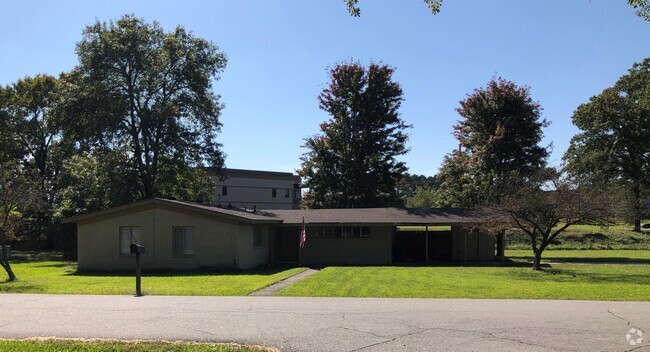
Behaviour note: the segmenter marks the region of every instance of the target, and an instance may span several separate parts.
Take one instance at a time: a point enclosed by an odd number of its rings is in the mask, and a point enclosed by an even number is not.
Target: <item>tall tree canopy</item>
[[[640,230],[641,217],[650,215],[643,207],[650,191],[650,57],[639,63],[634,64],[627,74],[621,77],[614,86],[591,98],[589,102],[578,107],[572,118],[574,124],[582,131],[572,138],[569,148],[565,155],[568,170],[576,176],[586,178],[594,182],[605,183],[614,183],[629,191],[631,206],[636,231]]]
[[[399,84],[392,81],[394,69],[386,65],[371,64],[367,68],[358,63],[344,63],[330,69],[329,73],[331,81],[319,96],[319,107],[330,115],[330,119],[320,125],[321,134],[306,139],[304,147],[309,150],[301,157],[302,165],[299,171],[308,190],[303,199],[303,206],[310,208],[341,208],[387,206],[400,204],[397,185],[406,170],[405,164],[395,158],[408,152],[406,145],[407,137],[404,131],[409,128],[400,117],[399,108],[403,99],[403,93]]]
[[[464,100],[460,102],[460,107],[456,109],[462,118],[454,127],[454,135],[460,144],[460,149],[446,156],[438,176],[441,183],[440,190],[440,198],[443,206],[477,206],[482,204],[498,202],[501,192],[502,182],[508,178],[511,173],[526,177],[545,167],[548,151],[539,145],[543,135],[542,128],[548,124],[541,116],[541,106],[532,100],[528,86],[521,87],[510,81],[501,78],[491,80],[485,88],[477,89]]]
[[[62,103],[68,120],[66,138],[75,141],[76,148],[90,152],[114,151],[126,156],[137,181],[136,191],[142,199],[160,195],[167,195],[174,186],[164,187],[171,180],[193,173],[192,169],[198,166],[222,167],[225,158],[216,139],[221,126],[219,119],[222,104],[212,90],[212,83],[225,66],[226,57],[215,44],[194,36],[180,26],[168,33],[157,23],[146,23],[141,19],[128,15],[116,21],[94,23],[84,30],[82,40],[76,45],[80,63],[66,78],[65,96]]]
[[[35,181],[39,178],[31,176],[29,170],[25,170],[24,166],[19,164],[14,161],[0,161],[0,264],[7,273],[9,281],[13,281],[17,278],[10,265],[7,249],[7,245],[26,236],[27,232],[23,230],[23,225],[28,221],[26,213],[31,212],[36,212],[41,205],[43,199],[39,183]]]
[[[6,158],[23,163],[31,171],[37,173],[43,186],[52,179],[56,171],[52,164],[52,153],[60,138],[60,128],[52,113],[55,97],[58,87],[58,79],[48,75],[38,75],[34,77],[26,77],[13,84],[0,89],[0,109],[2,113],[0,120],[0,127],[2,131],[0,137],[5,140],[1,143],[5,149]]]

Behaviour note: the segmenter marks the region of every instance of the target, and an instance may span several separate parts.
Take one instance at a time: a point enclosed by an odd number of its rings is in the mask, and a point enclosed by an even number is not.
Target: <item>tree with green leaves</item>
[[[509,229],[517,229],[526,234],[530,239],[534,256],[533,265],[533,270],[541,270],[541,261],[544,250],[558,237],[562,235],[569,227],[578,224],[588,224],[601,225],[610,224],[612,206],[609,197],[605,194],[588,186],[582,185],[574,179],[562,174],[559,170],[552,168],[545,168],[525,177],[512,174],[504,187],[505,191],[497,207],[490,207],[486,211],[488,221],[483,226],[490,232],[499,233]]]
[[[23,166],[13,161],[0,162],[0,264],[6,272],[10,281],[14,281],[16,276],[11,267],[8,255],[8,246],[10,242],[24,238],[27,234],[24,230],[23,224],[28,220],[26,214],[37,211],[43,204],[43,198],[41,189],[39,185],[40,181],[36,181],[29,175],[29,171]]]
[[[493,204],[497,204],[506,186],[505,182],[514,174],[526,177],[544,168],[548,154],[547,149],[539,145],[543,135],[542,128],[549,124],[541,116],[541,106],[531,98],[529,87],[519,86],[512,82],[500,78],[491,80],[485,88],[477,89],[461,102],[457,111],[462,118],[454,127],[454,134],[461,147],[446,156],[438,176],[440,182],[439,197],[442,206],[457,206],[470,207]]]
[[[57,190],[56,186],[61,164],[66,155],[61,143],[62,131],[60,122],[55,112],[60,85],[60,81],[56,78],[48,75],[37,75],[33,77],[25,77],[12,84],[0,89],[0,145],[4,150],[0,156],[0,160],[15,162],[21,164],[25,172],[38,178],[39,193],[43,198],[45,205],[37,209],[38,213],[28,214],[33,220],[30,226],[33,236],[52,241],[56,231],[52,220],[52,211],[57,199]]]
[[[202,166],[221,168],[225,158],[216,137],[222,127],[219,118],[222,107],[218,96],[212,92],[212,84],[225,67],[226,57],[215,44],[195,36],[180,26],[167,33],[157,22],[148,23],[131,15],[126,15],[115,21],[95,23],[85,28],[82,40],[76,45],[80,64],[66,77],[61,104],[61,113],[66,119],[65,140],[72,142],[78,151],[106,153],[111,151],[128,156],[129,170],[132,170],[138,199],[158,196],[169,196],[170,182]]]
[[[640,17],[641,17],[647,21],[650,21],[650,0],[627,0],[628,4],[633,7],[636,11],[636,14]]]
[[[579,106],[572,116],[573,124],[582,131],[572,138],[569,148],[564,157],[567,164],[567,170],[577,177],[608,187],[614,185],[627,191],[620,195],[629,199],[628,207],[636,231],[640,231],[640,220],[645,216],[650,216],[649,209],[643,207],[648,200],[650,192],[650,57],[639,63],[634,64],[627,74],[623,76],[611,87],[591,98],[589,102]]]
[[[34,77],[26,77],[13,84],[0,89],[0,108],[3,112],[0,126],[3,130],[2,138],[6,140],[2,143],[9,148],[10,159],[23,163],[28,169],[37,173],[44,190],[52,180],[57,171],[53,165],[52,154],[59,141],[61,133],[60,127],[52,113],[52,109],[59,84],[57,79],[48,75],[38,75]]]
[[[399,108],[403,99],[403,93],[400,85],[392,80],[394,69],[386,65],[370,64],[367,68],[359,63],[344,63],[329,69],[330,83],[319,95],[319,107],[330,115],[330,119],[320,125],[321,133],[306,139],[304,147],[309,150],[301,157],[302,163],[301,168],[298,172],[308,190],[304,196],[302,206],[308,208],[344,208],[393,206],[402,203],[396,188],[406,169],[404,162],[398,161],[397,157],[407,152],[405,130],[410,127],[400,117]]]

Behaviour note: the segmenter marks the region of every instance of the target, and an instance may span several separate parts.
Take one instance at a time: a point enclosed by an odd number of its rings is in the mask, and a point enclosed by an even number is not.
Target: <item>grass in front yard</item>
[[[584,263],[627,263],[650,264],[650,251],[646,250],[545,250],[542,254],[542,262],[561,262]],[[527,250],[506,250],[506,256],[510,259],[517,261],[533,261],[533,255],[532,248]]]
[[[650,250],[650,232],[633,232],[633,225],[625,224],[617,224],[609,226],[581,225],[572,225],[552,242],[548,249],[572,249],[581,250],[586,249],[629,250]],[[506,243],[508,248],[522,250],[530,248],[530,240],[527,235],[523,234],[520,230],[513,229],[508,231]]]
[[[85,341],[63,340],[0,340],[0,350],[5,351],[30,352],[34,351],[61,352],[83,352],[87,351],[100,352],[183,352],[189,351],[196,352],[261,352],[270,350],[261,348],[224,344],[177,343],[163,342],[131,342],[109,341]]]
[[[0,293],[37,293],[70,294],[129,295],[133,295],[135,290],[135,280],[133,274],[112,274],[108,273],[96,274],[76,273],[77,265],[73,262],[47,261],[13,263],[12,267],[19,280],[13,282],[0,282]],[[173,273],[167,274],[155,273],[151,274],[143,273],[142,282],[142,290],[145,295],[221,295],[226,296],[245,295],[301,272],[304,268],[269,268],[265,269],[237,272],[227,272]],[[6,276],[5,270],[0,270],[0,275]]]
[[[534,272],[529,266],[521,267],[510,266],[502,267],[328,267],[318,273],[282,290],[277,294],[282,296],[353,297],[453,298],[542,299],[605,300],[623,300],[650,301],[650,265],[642,264],[602,265],[604,264],[580,265],[561,264],[548,268],[541,272]]]

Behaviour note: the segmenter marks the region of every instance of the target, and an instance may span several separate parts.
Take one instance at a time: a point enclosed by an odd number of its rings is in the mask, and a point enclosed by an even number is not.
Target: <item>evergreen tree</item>
[[[330,84],[319,95],[319,107],[330,115],[330,119],[320,125],[321,133],[307,139],[304,147],[309,150],[302,157],[302,166],[298,173],[303,177],[305,187],[309,189],[303,198],[303,206],[309,208],[344,208],[392,206],[402,204],[396,187],[406,170],[404,162],[398,161],[397,157],[407,152],[406,142],[408,137],[403,130],[410,128],[401,118],[398,111],[403,99],[403,93],[399,84],[392,81],[394,69],[386,65],[371,64],[367,68],[358,63],[344,63],[330,69]]]

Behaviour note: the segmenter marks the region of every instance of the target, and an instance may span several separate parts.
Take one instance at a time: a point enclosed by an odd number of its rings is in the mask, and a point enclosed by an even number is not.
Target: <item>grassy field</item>
[[[135,280],[132,274],[88,274],[76,272],[76,263],[57,261],[28,261],[28,262],[13,263],[12,267],[19,280],[12,282],[0,281],[0,293],[36,293],[79,294],[134,295]],[[142,290],[145,295],[245,295],[296,274],[305,268],[271,268],[267,269],[239,272],[225,272],[177,273],[165,274],[155,273],[151,274],[143,273],[142,282]],[[6,275],[2,269],[0,275]]]
[[[582,263],[627,263],[650,264],[650,250],[545,250],[542,255],[542,262],[559,262]],[[510,259],[516,261],[532,261],[533,254],[531,249],[523,250],[513,250],[507,249],[506,256]]]
[[[650,265],[641,264],[579,265],[562,264],[547,268],[541,272],[535,272],[527,266],[483,267],[329,267],[279,292],[283,296],[356,297],[403,297],[426,298],[492,298],[515,299],[562,299],[585,300],[621,300],[650,301]]]
[[[635,250],[639,249],[650,250],[650,232],[634,232],[632,225],[619,224],[605,227],[590,225],[574,225],[570,227],[553,242],[548,249],[608,249]],[[528,238],[525,234],[519,233],[515,230],[511,230],[507,236],[507,247],[510,249],[526,249],[530,248],[530,242]]]
[[[61,340],[45,340],[41,341],[29,340],[0,340],[0,350],[4,351],[25,352],[83,352],[87,351],[100,352],[211,352],[261,352],[270,350],[261,348],[222,344],[173,343],[165,342],[129,342],[107,341],[83,341]]]

